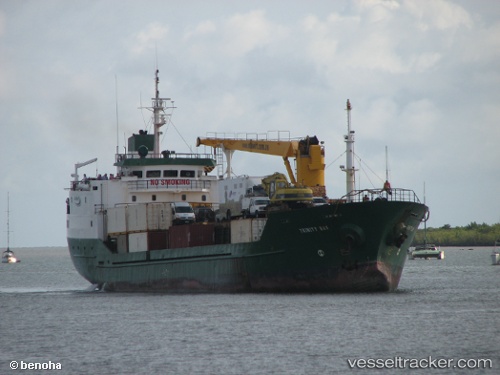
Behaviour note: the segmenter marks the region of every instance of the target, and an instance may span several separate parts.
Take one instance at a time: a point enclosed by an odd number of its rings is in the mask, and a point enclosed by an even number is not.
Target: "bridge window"
[[[156,201],[156,195],[152,195],[152,201]]]
[[[148,170],[146,173],[146,177],[149,178],[157,178],[161,177],[161,171],[159,170]]]
[[[183,200],[181,201],[186,201],[186,194],[182,194],[181,199]]]
[[[143,174],[143,172],[141,171],[132,171],[132,175],[138,177],[138,178],[142,178]]]
[[[205,202],[206,200],[206,195],[202,195],[202,201]]]
[[[191,170],[181,170],[180,176],[182,177],[186,177],[193,178],[195,177],[195,172]]]
[[[163,173],[163,177],[177,177],[178,175],[178,170],[164,170]]]

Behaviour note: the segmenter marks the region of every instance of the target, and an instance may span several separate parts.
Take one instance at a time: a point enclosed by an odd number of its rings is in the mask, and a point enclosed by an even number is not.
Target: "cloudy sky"
[[[115,172],[112,165],[118,140],[121,151],[129,134],[147,127],[149,112],[137,108],[149,104],[154,92],[154,69],[160,68],[160,94],[176,101],[171,123],[164,131],[163,148],[181,152],[196,151],[195,138],[211,132],[264,133],[277,130],[288,131],[292,137],[315,135],[326,143],[327,193],[332,198],[345,194],[345,176],[338,167],[345,163],[343,135],[346,131],[346,99],[352,101],[352,125],[356,133],[355,149],[360,169],[356,185],[361,188],[382,187],[386,166],[385,147],[387,146],[391,186],[414,189],[423,201],[424,195],[432,213],[427,226],[462,226],[472,222],[493,224],[500,221],[500,2],[488,0],[419,0],[227,1],[19,0],[0,0],[0,163],[0,248],[6,247],[7,192],[10,192],[11,247],[65,246],[65,198],[75,163],[98,157],[98,163],[81,170],[89,175]],[[233,167],[235,174],[262,175],[284,170],[281,158],[237,152]]]

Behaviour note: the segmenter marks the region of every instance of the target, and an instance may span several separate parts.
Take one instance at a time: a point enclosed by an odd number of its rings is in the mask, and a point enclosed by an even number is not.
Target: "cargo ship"
[[[344,137],[347,146],[346,175],[346,194],[338,199],[329,199],[327,204],[313,205],[311,196],[302,192],[311,191],[314,196],[326,196],[324,180],[324,146],[314,137],[305,137],[297,141],[288,139],[247,139],[242,140],[212,137],[198,139],[198,145],[208,147],[214,152],[184,154],[169,150],[160,151],[160,129],[169,119],[170,99],[159,97],[159,72],[155,73],[155,92],[150,109],[152,113],[153,135],[143,129],[129,138],[126,152],[116,154],[113,174],[79,178],[79,169],[97,160],[76,163],[67,201],[67,240],[70,254],[76,270],[98,289],[121,292],[214,293],[233,293],[256,292],[289,293],[372,292],[396,290],[399,282],[408,250],[418,227],[428,210],[412,190],[395,188],[387,189],[354,190],[353,132],[350,128],[350,104],[348,100],[348,134]],[[282,156],[291,181],[286,189],[271,183],[274,194],[267,209],[254,217],[243,216],[236,212],[224,211],[225,200],[232,194],[231,187],[238,188],[231,176],[230,158],[225,174],[219,174],[221,150],[228,155],[238,150]],[[220,220],[194,221],[190,207],[195,211],[200,208],[224,213]],[[181,201],[187,213],[184,217],[176,209]],[[288,161],[288,156],[295,159],[295,170]],[[290,194],[296,187],[298,194]]]

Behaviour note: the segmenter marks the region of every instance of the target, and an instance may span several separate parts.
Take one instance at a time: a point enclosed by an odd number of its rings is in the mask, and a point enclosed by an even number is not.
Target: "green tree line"
[[[423,244],[426,236],[427,242],[441,246],[493,246],[496,240],[500,240],[500,223],[489,225],[485,223],[481,224],[477,224],[475,221],[463,227],[452,227],[447,224],[440,228],[427,228],[426,234],[424,229],[419,229],[416,234],[412,245]]]

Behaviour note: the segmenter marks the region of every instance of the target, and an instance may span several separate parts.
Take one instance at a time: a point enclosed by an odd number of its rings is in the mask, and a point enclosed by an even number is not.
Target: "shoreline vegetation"
[[[448,224],[445,225],[439,228],[427,228],[427,243],[431,243],[440,246],[467,246],[471,247],[476,246],[493,246],[496,240],[500,240],[500,223],[489,225],[485,223],[481,224],[477,224],[476,222],[472,222],[464,227],[452,227]],[[425,233],[424,229],[418,229],[412,244],[412,246],[423,244],[425,239]]]

